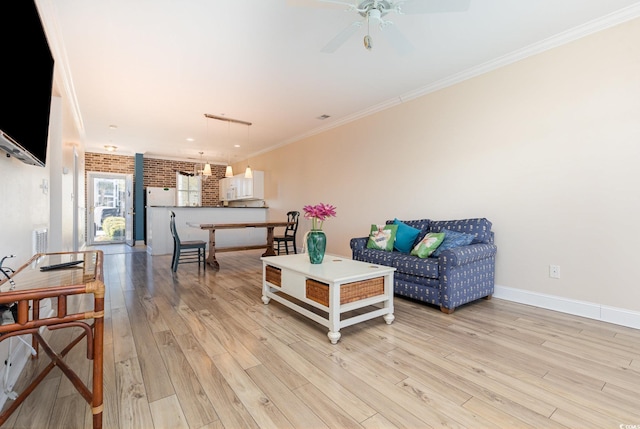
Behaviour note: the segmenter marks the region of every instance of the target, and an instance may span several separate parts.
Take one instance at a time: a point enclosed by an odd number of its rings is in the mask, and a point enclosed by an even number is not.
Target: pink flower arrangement
[[[325,219],[336,216],[336,207],[332,205],[328,204],[321,203],[314,206],[308,205],[303,207],[304,213],[304,217],[312,220],[312,230],[322,230],[322,226]]]

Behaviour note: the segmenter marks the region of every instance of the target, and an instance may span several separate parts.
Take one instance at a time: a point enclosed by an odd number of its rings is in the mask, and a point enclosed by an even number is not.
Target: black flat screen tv
[[[31,0],[0,0],[0,13],[3,23],[0,27],[0,101],[2,105],[0,112],[0,149],[25,163],[38,166],[45,166],[46,160],[53,81],[54,61],[35,2]]]

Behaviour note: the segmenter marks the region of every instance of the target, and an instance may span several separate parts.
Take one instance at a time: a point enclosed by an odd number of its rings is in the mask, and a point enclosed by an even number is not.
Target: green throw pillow
[[[430,233],[426,234],[424,238],[412,249],[410,254],[416,256],[420,258],[426,258],[430,256],[441,244],[444,241],[445,233],[439,232],[441,233]]]
[[[398,226],[393,224],[381,225],[372,224],[368,242],[367,244],[367,248],[387,251],[392,251],[394,244]]]

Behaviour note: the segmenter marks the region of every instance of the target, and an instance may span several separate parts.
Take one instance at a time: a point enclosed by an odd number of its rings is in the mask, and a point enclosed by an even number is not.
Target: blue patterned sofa
[[[481,298],[490,299],[494,291],[495,259],[497,248],[494,243],[494,234],[491,230],[491,222],[483,218],[457,220],[435,221],[426,219],[405,221],[402,222],[421,230],[414,243],[418,243],[429,232],[440,232],[444,229],[476,235],[471,244],[445,250],[437,257],[420,258],[395,250],[391,252],[367,248],[368,237],[351,238],[352,259],[366,262],[395,267],[394,282],[394,294],[407,297],[427,303],[440,306],[441,311],[450,314],[459,306]],[[391,219],[387,224],[393,224]]]

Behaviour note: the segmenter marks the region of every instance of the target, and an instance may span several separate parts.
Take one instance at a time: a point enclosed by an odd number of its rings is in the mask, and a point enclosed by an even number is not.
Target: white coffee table
[[[321,264],[310,264],[308,254],[289,255],[262,257],[263,265],[263,284],[262,301],[266,304],[273,299],[318,323],[329,328],[328,337],[333,345],[341,338],[340,328],[345,327],[380,316],[382,316],[387,324],[391,324],[395,318],[393,314],[393,282],[395,268],[353,260],[326,254]],[[352,317],[341,320],[341,314],[367,306],[367,311]],[[327,313],[324,317],[294,302],[291,297]]]

